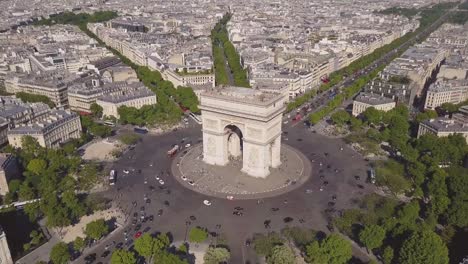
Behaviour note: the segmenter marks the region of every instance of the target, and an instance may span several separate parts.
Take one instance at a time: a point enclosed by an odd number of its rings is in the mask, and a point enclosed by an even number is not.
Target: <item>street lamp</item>
[[[188,227],[191,225],[191,221],[187,221],[189,220],[185,221],[186,228],[185,232],[184,241],[185,243],[187,239]]]

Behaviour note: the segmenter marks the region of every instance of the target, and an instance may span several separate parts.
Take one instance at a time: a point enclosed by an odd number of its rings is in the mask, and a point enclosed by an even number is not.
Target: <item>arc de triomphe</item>
[[[270,174],[270,167],[277,168],[281,163],[280,157],[281,147],[281,130],[282,114],[285,108],[285,98],[284,94],[264,92],[250,88],[232,87],[220,87],[203,92],[200,97],[200,107],[202,115],[203,129],[203,161],[212,165],[226,166],[231,159],[242,158],[242,171],[253,177],[265,178]]]

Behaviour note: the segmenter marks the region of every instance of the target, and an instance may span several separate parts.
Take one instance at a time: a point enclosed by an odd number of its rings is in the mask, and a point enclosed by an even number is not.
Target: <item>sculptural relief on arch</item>
[[[200,107],[202,113],[203,129],[203,161],[212,165],[225,166],[233,159],[242,160],[242,171],[250,176],[264,178],[268,176],[271,168],[278,168],[281,164],[280,158],[281,148],[281,121],[286,99],[282,94],[264,92],[250,88],[232,87],[223,87],[207,91],[201,94]]]

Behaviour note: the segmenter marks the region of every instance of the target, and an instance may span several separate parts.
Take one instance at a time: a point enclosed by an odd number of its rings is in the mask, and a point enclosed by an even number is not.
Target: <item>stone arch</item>
[[[226,138],[227,150],[229,157],[238,158],[242,156],[243,146],[243,135],[242,131],[238,126],[230,124],[230,125],[225,126],[224,131],[225,132],[227,136]]]

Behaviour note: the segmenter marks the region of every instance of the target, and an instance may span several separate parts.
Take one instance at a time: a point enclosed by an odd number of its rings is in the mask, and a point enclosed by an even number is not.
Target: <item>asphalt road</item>
[[[245,246],[245,241],[255,233],[280,229],[288,225],[293,226],[297,225],[327,232],[327,218],[323,211],[329,207],[333,195],[337,195],[334,208],[338,210],[351,207],[356,198],[373,191],[373,186],[365,183],[367,164],[363,159],[340,140],[327,138],[313,133],[302,125],[286,129],[283,138],[283,142],[297,148],[313,161],[312,178],[301,187],[283,195],[266,199],[260,204],[255,200],[247,200],[231,201],[224,199],[208,197],[185,188],[168,174],[172,160],[165,154],[172,144],[180,144],[181,138],[186,138],[194,143],[201,139],[201,126],[194,126],[159,136],[145,135],[135,149],[127,153],[111,166],[118,172],[116,185],[103,193],[126,211],[128,216],[126,227],[117,231],[79,258],[75,263],[85,263],[83,257],[95,252],[97,256],[95,263],[109,263],[109,257],[100,257],[108,244],[111,251],[115,249],[115,244],[121,242],[125,243],[123,231],[128,230],[130,240],[136,232],[131,222],[134,212],[139,212],[141,206],[145,206],[145,215],[154,215],[154,221],[143,223],[140,231],[152,232],[170,232],[174,241],[185,241],[187,229],[193,226],[207,227],[210,232],[222,233],[227,239],[232,256],[230,263],[246,263],[249,259],[254,264],[254,256],[251,250]],[[243,216],[233,215],[234,208],[238,206],[243,208]],[[166,190],[161,190],[155,176],[162,177]],[[203,199],[210,199],[213,205],[207,206],[203,204]],[[319,190],[324,180],[329,182],[323,191]],[[268,230],[263,226],[265,221],[272,222]],[[145,193],[151,201],[150,205],[144,202]],[[284,223],[284,217],[291,217],[293,221]],[[161,208],[164,213],[160,216],[156,215]],[[358,181],[354,178],[357,174],[362,178]],[[125,174],[122,170],[130,170],[130,174]],[[135,207],[131,206],[134,201],[139,204]],[[190,220],[190,216],[195,216],[197,220]],[[280,208],[274,213],[271,208]],[[305,193],[308,188],[312,193]],[[156,187],[153,192],[150,186]],[[363,189],[359,188],[358,184],[362,185]],[[166,200],[170,206],[165,205]],[[140,169],[141,173],[136,172]]]

